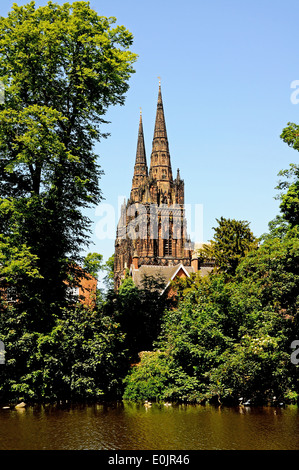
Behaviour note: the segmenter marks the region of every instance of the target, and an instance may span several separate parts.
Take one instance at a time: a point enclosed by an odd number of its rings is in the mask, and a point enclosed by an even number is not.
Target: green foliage
[[[126,358],[123,335],[117,322],[103,314],[103,298],[92,312],[79,306],[74,307],[67,295],[67,283],[75,282],[81,272],[77,264],[83,264],[82,249],[89,244],[91,221],[82,211],[100,202],[102,198],[99,182],[102,172],[93,149],[95,143],[109,134],[103,132],[106,110],[112,105],[123,105],[136,56],[129,50],[133,40],[132,34],[123,26],[115,26],[116,19],[99,16],[87,2],[82,1],[60,5],[51,2],[37,9],[33,1],[23,6],[13,5],[7,17],[0,18],[0,73],[4,86],[4,102],[0,104],[0,289],[15,288],[18,302],[6,302],[4,295],[0,305],[0,335],[6,349],[6,364],[1,369],[0,389],[3,399],[16,400],[20,399],[33,400],[88,399],[117,394]],[[91,253],[86,257],[84,268],[94,276],[101,267],[101,255]]]
[[[282,215],[277,215],[273,220],[268,223],[268,227],[269,231],[261,236],[260,239],[262,241],[269,239],[277,238],[281,239],[285,237],[285,236],[288,232],[290,228],[290,225],[285,219]]]
[[[217,267],[220,271],[228,274],[229,275],[234,275],[238,265],[248,252],[256,248],[258,242],[249,228],[249,223],[244,221],[238,221],[234,219],[226,219],[221,216],[220,220],[216,219],[218,223],[217,227],[213,228],[215,232],[213,240],[210,241],[210,245],[205,245],[201,251],[203,257],[213,259]]]
[[[167,354],[154,351],[150,352],[142,352],[142,359],[141,363],[134,366],[131,373],[126,378],[124,382],[126,386],[123,397],[124,399],[135,400],[153,400],[160,401],[164,399],[164,390],[168,380],[169,370],[167,359]]]
[[[297,402],[299,395],[299,366],[291,363],[290,348],[299,331],[299,168],[294,164],[279,174],[284,178],[279,184],[281,214],[269,224],[269,232],[258,241],[250,230],[248,222],[220,217],[213,240],[201,252],[202,258],[214,259],[217,269],[204,278],[197,274],[174,282],[178,295],[175,304],[161,294],[164,283],[150,276],[137,288],[129,275],[124,279],[118,292],[112,291],[114,256],[103,265],[101,254],[89,252],[83,263],[84,270],[95,276],[101,271],[106,271],[107,297],[100,296],[94,310],[68,304],[65,279],[75,281],[82,246],[88,242],[90,221],[81,211],[102,200],[99,182],[101,172],[93,147],[94,142],[105,136],[101,129],[108,106],[123,103],[136,56],[129,51],[133,36],[122,26],[113,27],[116,18],[99,17],[86,1],[60,5],[51,3],[36,9],[34,1],[20,7],[15,4],[7,18],[0,18],[0,73],[5,85],[5,103],[0,105],[0,288],[16,287],[19,301],[12,303],[2,298],[0,304],[0,339],[5,345],[5,364],[0,369],[0,399],[8,401],[27,401],[92,400],[122,398],[129,400],[162,400],[196,402],[238,403],[250,399],[254,403]],[[291,147],[299,151],[299,126],[290,123],[280,137]]]
[[[103,266],[102,261],[104,256],[98,253],[88,253],[85,258],[83,264],[83,269],[88,273],[92,275],[93,277],[98,278],[98,275],[99,271],[103,270]]]
[[[178,280],[176,285],[179,289],[179,302],[176,308],[166,311],[163,318],[160,337],[156,344],[155,354],[147,357],[142,356],[140,363],[126,379],[124,398],[129,399],[139,398],[195,402],[214,401],[218,403],[237,403],[251,399],[251,403],[265,404],[280,401],[296,401],[299,393],[298,372],[297,366],[290,362],[290,344],[298,335],[299,276],[298,267],[299,244],[298,227],[288,231],[284,237],[269,236],[259,248],[248,252],[239,263],[234,276],[227,277],[226,273],[216,272],[204,278],[196,277],[188,282]],[[152,374],[154,370],[155,381],[153,386]]]
[[[141,286],[137,288],[129,275],[123,281],[117,293],[113,292],[108,293],[107,302],[104,308],[108,315],[115,315],[121,326],[121,330],[125,333],[126,337],[125,342],[126,346],[130,352],[131,361],[136,361],[139,351],[151,350],[154,342],[157,338],[160,331],[162,315],[169,301],[165,295],[161,295],[161,289],[162,285],[160,280],[152,276],[145,276],[141,283]]]
[[[105,264],[104,263],[103,269],[106,273],[105,277],[104,278],[104,282],[108,290],[114,288],[114,253],[113,255],[109,257]]]
[[[279,196],[281,201],[280,208],[284,218],[289,222],[292,227],[299,225],[299,166],[296,164],[290,164],[289,169],[280,171],[279,176],[283,176],[284,180],[280,181],[277,187],[281,192]],[[287,145],[295,150],[299,151],[298,129],[299,131],[299,126],[293,123],[288,123],[287,127],[283,129],[280,137]]]
[[[204,278],[195,274],[189,278],[176,280],[174,286],[177,292],[178,303],[174,309],[167,310],[164,314],[155,351],[142,356],[140,362],[126,378],[124,398],[197,402],[214,401],[219,404],[238,404],[250,399],[252,404],[275,404],[281,401],[295,403],[299,397],[299,382],[298,367],[290,362],[290,347],[293,340],[298,337],[299,275],[299,235],[297,218],[290,218],[285,203],[290,201],[293,208],[297,207],[292,198],[293,192],[289,190],[282,201],[282,214],[269,224],[269,233],[264,235],[258,244],[247,223],[221,218],[218,222],[213,240],[201,250],[202,257],[215,261],[217,269]]]
[[[110,105],[123,104],[136,55],[129,51],[133,39],[131,33],[122,26],[115,26],[116,19],[100,16],[84,1],[60,5],[50,2],[45,6],[35,8],[35,1],[21,7],[14,4],[7,17],[0,18],[0,74],[4,84],[4,103],[0,103],[0,232],[18,251],[21,247],[31,252],[39,278],[23,277],[18,286],[19,305],[27,312],[31,311],[32,319],[38,317],[40,310],[45,319],[44,330],[53,326],[52,318],[66,303],[66,280],[69,275],[76,277],[76,264],[82,262],[81,249],[89,243],[91,221],[82,211],[98,203],[102,198],[99,182],[102,172],[98,163],[98,157],[93,150],[94,143],[107,135],[100,129],[105,122],[104,117]]]
[[[179,401],[190,400],[191,396],[193,401],[199,396],[198,391],[199,384],[195,377],[190,377],[183,369],[183,368],[174,362],[168,352],[156,351],[148,351],[142,352],[140,363],[134,365],[124,381],[125,387],[123,397],[124,400],[137,401],[143,400],[154,401]]]
[[[291,164],[289,170],[284,170],[279,173],[279,176],[283,176],[284,180],[279,182],[277,188],[281,191],[278,197],[281,201],[280,206],[281,211],[285,220],[293,227],[299,224],[299,165]]]
[[[36,264],[37,259],[35,255],[33,255],[25,244],[17,246],[14,246],[11,239],[0,234],[0,255],[1,277],[1,285],[4,287],[10,284],[16,284],[21,278],[28,277],[39,277],[39,273]]]
[[[260,247],[258,251],[249,253],[240,266],[237,271],[236,281],[247,279],[257,287],[259,292],[258,294],[263,306],[271,305],[277,312],[286,312],[287,314],[296,316],[298,307],[299,277],[299,227],[297,226],[288,231],[283,238],[269,237]]]
[[[25,313],[20,314],[13,308],[3,310],[0,326],[0,338],[4,342],[6,354],[5,366],[1,367],[0,394],[2,400],[16,401],[21,400],[36,402],[46,402],[64,400],[83,400],[109,398],[117,397],[121,389],[121,381],[126,369],[126,358],[123,342],[124,336],[120,331],[119,324],[97,312],[78,307],[63,311],[61,318],[57,319],[51,331],[44,333],[29,330]]]
[[[170,400],[194,402],[215,401],[219,404],[224,403],[241,404],[250,399],[252,404],[275,404],[279,402],[296,403],[299,397],[299,383],[298,366],[291,363],[290,350],[292,341],[298,337],[299,327],[299,211],[299,176],[298,165],[292,164],[289,170],[279,172],[285,179],[279,183],[281,214],[269,223],[269,232],[258,241],[251,232],[247,222],[221,218],[215,230],[215,238],[200,251],[203,259],[214,260],[217,269],[204,278],[194,275],[187,279],[178,279],[174,283],[178,301],[176,307],[165,312],[161,326],[161,332],[154,351],[142,354],[140,361],[131,371],[125,381],[124,399]],[[299,127],[293,124],[282,132],[282,139],[295,149],[299,149],[298,131]]]

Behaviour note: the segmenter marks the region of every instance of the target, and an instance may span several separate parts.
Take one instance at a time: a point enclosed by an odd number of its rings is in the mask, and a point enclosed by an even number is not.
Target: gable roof
[[[177,269],[175,271],[172,275],[165,288],[163,291],[164,292],[166,291],[170,284],[175,278],[181,269],[184,273],[185,273],[186,277],[190,277],[190,273],[195,271],[194,270],[193,267],[187,267],[183,266],[183,264],[179,263],[181,264],[177,265]]]
[[[162,292],[164,292],[168,287],[170,283],[176,276],[182,268],[187,278],[191,276],[189,275],[194,271],[193,267],[189,266],[184,266],[181,263],[174,266],[158,266],[144,265],[140,266],[138,270],[134,269],[131,270],[131,273],[134,284],[138,287],[140,287],[145,276],[146,277],[154,277],[161,281],[165,286]]]

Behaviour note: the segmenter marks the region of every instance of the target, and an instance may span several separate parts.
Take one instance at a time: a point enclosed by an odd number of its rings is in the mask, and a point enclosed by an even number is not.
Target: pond
[[[61,406],[37,406],[18,409],[0,409],[0,450],[7,450],[211,450],[299,450],[299,413],[297,406],[290,406],[285,408],[267,407],[216,407],[208,405],[177,405],[153,404],[149,408],[141,404],[114,403],[108,404]]]

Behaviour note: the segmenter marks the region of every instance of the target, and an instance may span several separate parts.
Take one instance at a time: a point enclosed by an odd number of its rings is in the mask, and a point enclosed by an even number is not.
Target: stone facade
[[[143,266],[156,266],[165,267],[182,265],[186,267],[191,267],[192,255],[192,245],[187,235],[184,202],[184,181],[181,179],[179,169],[174,180],[173,177],[161,90],[161,84],[159,87],[156,116],[149,171],[148,168],[144,140],[142,117],[140,112],[139,127],[136,156],[131,190],[129,200],[123,203],[115,241],[115,263],[114,267],[115,279],[115,288],[118,288],[127,270],[137,270]]]

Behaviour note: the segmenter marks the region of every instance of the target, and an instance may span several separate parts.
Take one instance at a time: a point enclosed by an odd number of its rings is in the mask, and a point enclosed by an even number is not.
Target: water
[[[0,450],[180,450],[299,450],[299,412],[297,407],[278,408],[272,407],[253,408],[255,407],[232,408],[195,405],[178,405],[166,406],[162,404],[153,404],[149,409],[140,404],[114,404],[62,407],[51,406],[31,407],[24,409],[0,409]]]

